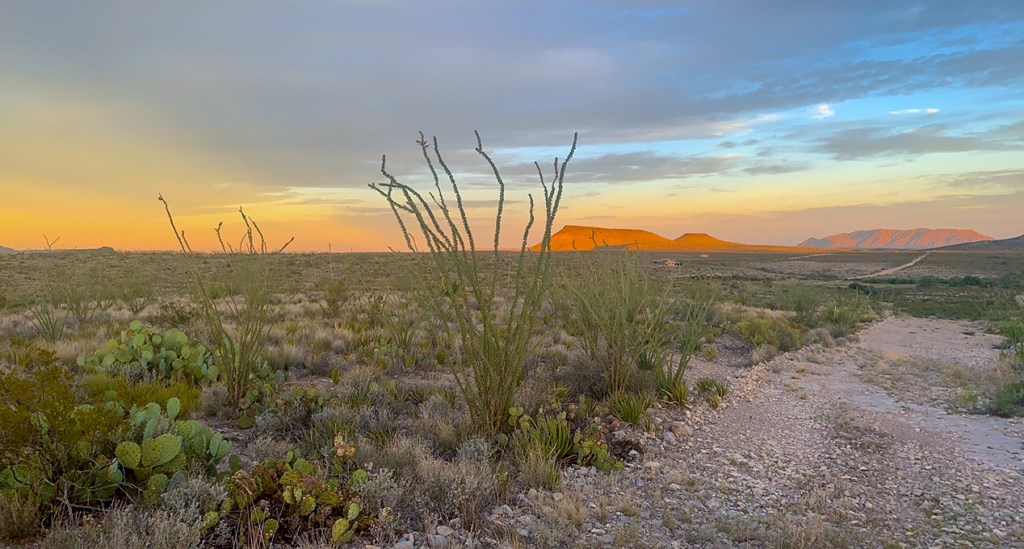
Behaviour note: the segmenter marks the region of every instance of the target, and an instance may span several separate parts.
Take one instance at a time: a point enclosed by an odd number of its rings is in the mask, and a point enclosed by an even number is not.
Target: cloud
[[[742,142],[737,143],[729,140],[719,143],[718,147],[729,149],[741,146],[752,146],[758,143],[760,141],[756,139],[749,139]]]
[[[743,169],[744,172],[751,175],[765,175],[789,173],[810,169],[808,165],[803,163],[782,161],[771,163],[757,163]]]
[[[941,109],[935,108],[927,108],[923,109],[917,108],[911,108],[913,109],[893,110],[889,111],[889,114],[893,115],[914,114],[919,114],[921,113],[930,115],[939,113]]]
[[[629,153],[613,153],[575,161],[572,167],[574,180],[613,183],[622,183],[663,179],[680,179],[721,174],[729,171],[735,167],[741,158],[737,155],[709,156],[681,156],[665,155],[652,152],[633,152]]]
[[[817,119],[821,119],[830,117],[835,114],[834,109],[827,103],[822,103],[814,107],[812,117]]]
[[[1024,170],[994,170],[990,171],[976,171],[952,174],[947,174],[923,177],[934,182],[936,186],[975,190],[982,189],[1019,189],[1024,190]]]
[[[1016,145],[1007,139],[1002,139],[990,134],[978,134],[958,135],[952,134],[946,125],[929,125],[905,131],[893,131],[887,128],[877,127],[864,127],[841,130],[817,139],[815,148],[820,152],[828,154],[838,160],[856,160],[864,158],[903,155],[910,156],[933,153],[952,153],[974,151],[991,151],[1020,149],[1021,145]]]

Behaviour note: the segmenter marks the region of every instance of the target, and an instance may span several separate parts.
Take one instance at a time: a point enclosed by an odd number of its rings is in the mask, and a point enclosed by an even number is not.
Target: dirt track
[[[894,542],[911,546],[941,546],[1024,547],[1024,527],[1019,518],[1024,512],[1024,425],[1021,421],[951,413],[934,403],[948,395],[922,381],[916,372],[887,371],[906,386],[888,383],[873,370],[881,360],[911,368],[921,364],[957,364],[979,370],[993,368],[998,360],[997,339],[966,323],[893,317],[863,329],[857,342],[836,348],[808,347],[746,370],[730,366],[728,342],[719,341],[720,355],[714,362],[694,361],[691,380],[706,375],[732,379],[726,407],[715,410],[700,405],[687,412],[669,408],[656,411],[657,421],[668,432],[677,420],[691,426],[676,440],[646,440],[647,452],[619,478],[569,471],[564,490],[583,493],[591,509],[611,506],[605,520],[591,518],[585,526],[584,546],[615,544],[722,547],[735,546],[872,547]]]

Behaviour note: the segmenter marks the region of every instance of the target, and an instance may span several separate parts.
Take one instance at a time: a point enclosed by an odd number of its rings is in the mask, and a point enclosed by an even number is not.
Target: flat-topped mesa
[[[551,237],[551,247],[553,251],[586,251],[601,247],[632,249],[662,249],[671,244],[671,240],[646,230],[632,229],[619,229],[571,225],[566,225]],[[539,249],[539,243],[529,248],[533,250]]]
[[[722,240],[705,233],[685,233],[677,238],[673,241],[677,246],[681,246],[699,248],[726,248],[743,247],[747,245]]]
[[[821,238],[809,238],[798,245],[802,247],[852,249],[928,249],[958,244],[993,240],[993,238],[970,229],[939,229],[917,228],[908,230],[894,229],[882,229],[860,230],[848,233],[841,233]]]

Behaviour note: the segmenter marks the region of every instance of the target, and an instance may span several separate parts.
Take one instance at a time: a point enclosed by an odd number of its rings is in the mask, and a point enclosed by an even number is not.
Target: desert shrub
[[[219,371],[204,346],[191,340],[180,330],[174,328],[161,332],[135,319],[117,338],[109,340],[93,353],[78,358],[78,365],[92,372],[109,372],[136,381],[151,379],[160,379],[170,383],[184,382],[205,385],[217,380]]]
[[[11,490],[36,497],[44,510],[43,515],[47,517],[58,502],[65,506],[109,499],[117,489],[118,483],[110,467],[113,448],[125,431],[124,410],[113,404],[92,405],[80,403],[77,399],[69,372],[57,363],[52,353],[22,341],[14,341],[0,369],[0,408],[0,492]]]
[[[338,405],[326,392],[313,388],[293,387],[280,393],[269,402],[265,403],[260,413],[255,417],[254,436],[270,436],[287,439],[296,442],[303,440],[307,432],[312,425],[314,416],[323,411],[328,404]]]
[[[806,332],[803,337],[805,344],[810,345],[819,344],[824,347],[835,347],[835,342],[829,331],[822,328],[814,328]]]
[[[418,251],[411,232],[419,233],[429,253],[431,276],[423,278],[434,282],[420,287],[425,302],[438,321],[455,326],[457,358],[450,365],[476,431],[492,435],[507,429],[506,417],[525,374],[525,363],[530,355],[533,327],[550,285],[550,241],[554,222],[561,201],[565,169],[576,149],[576,137],[565,161],[555,163],[556,172],[549,188],[537,164],[543,188],[543,236],[536,252],[527,251],[528,241],[534,222],[534,200],[530,195],[530,218],[524,230],[519,251],[511,257],[509,266],[499,250],[506,186],[489,155],[484,151],[478,135],[476,150],[492,168],[499,190],[493,244],[488,253],[479,253],[458,186],[440,152],[436,138],[432,142],[434,158],[450,183],[455,202],[451,204],[442,189],[438,172],[429,153],[430,146],[421,133],[420,146],[437,194],[431,193],[433,206],[417,190],[400,182],[388,172],[383,158],[381,172],[388,181],[370,186],[388,201],[410,251]],[[507,300],[499,299],[502,288],[508,288]]]
[[[124,284],[117,290],[115,297],[119,304],[133,315],[138,316],[150,305],[154,302],[155,298],[153,290],[151,286],[142,281],[136,281]],[[183,325],[181,324],[170,324],[173,325]]]
[[[342,309],[343,305],[345,305],[349,299],[350,293],[350,287],[345,281],[338,279],[334,279],[328,282],[324,290],[324,315],[330,317],[338,317]]]
[[[1002,417],[1015,417],[1024,416],[1024,381],[1017,379],[997,385],[991,401],[988,406],[989,413]]]
[[[153,319],[156,325],[170,328],[173,327],[190,326],[200,318],[200,312],[197,306],[191,303],[173,299],[160,301],[157,312]]]
[[[765,343],[758,345],[751,350],[749,357],[749,365],[755,365],[768,361],[778,355],[779,349],[773,345]]]
[[[821,320],[833,328],[833,336],[838,337],[850,332],[859,322],[869,319],[870,307],[868,298],[860,292],[842,292],[836,291],[826,303],[821,314]]]
[[[412,514],[416,504],[413,498],[409,478],[397,478],[391,469],[379,468],[370,471],[366,481],[356,487],[355,491],[363,504],[365,515],[372,520],[370,532],[376,543],[392,543],[404,532],[404,528],[411,527],[415,517],[407,516]]]
[[[190,523],[198,523],[208,513],[219,510],[227,495],[225,488],[219,483],[205,475],[200,475],[193,473],[186,473],[175,478],[160,498],[159,507],[167,511],[173,516],[177,516]]]
[[[790,351],[798,349],[802,344],[800,331],[785,318],[770,316],[747,318],[741,321],[736,325],[736,329],[741,338],[755,348],[765,345],[769,345],[783,351]]]
[[[424,498],[425,512],[439,520],[445,522],[458,517],[471,526],[477,522],[483,513],[490,510],[499,499],[500,492],[499,473],[490,462],[465,459],[458,459],[451,462],[433,458],[426,458],[417,463],[415,473],[415,485]]]
[[[1010,320],[1003,322],[1000,326],[1000,332],[1006,340],[1006,342],[1015,360],[1019,366],[1024,367],[1024,321],[1020,320]]]
[[[294,444],[287,441],[265,436],[257,436],[247,444],[245,452],[253,463],[276,459],[287,454],[287,452],[294,449]]]
[[[816,325],[818,312],[824,300],[820,291],[815,288],[804,285],[796,284],[788,287],[783,298],[783,304],[786,309],[794,311],[794,321],[804,326],[813,327]]]

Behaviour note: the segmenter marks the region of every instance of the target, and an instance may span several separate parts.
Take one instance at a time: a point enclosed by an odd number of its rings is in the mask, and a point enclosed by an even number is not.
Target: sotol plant
[[[537,314],[550,287],[550,260],[552,227],[561,201],[565,170],[576,149],[577,139],[575,134],[569,153],[561,163],[555,158],[553,175],[549,186],[539,165],[535,163],[543,191],[543,237],[535,252],[528,251],[528,239],[535,220],[533,195],[529,197],[529,219],[523,232],[520,248],[506,263],[499,250],[505,195],[505,183],[490,156],[484,151],[478,133],[476,151],[488,164],[498,184],[498,197],[492,245],[480,252],[455,177],[443,159],[436,136],[430,144],[421,133],[418,143],[434,183],[434,189],[425,196],[387,172],[386,157],[382,158],[381,171],[387,181],[369,185],[388,201],[410,251],[427,253],[434,286],[422,288],[434,313],[455,326],[459,356],[451,368],[477,430],[486,434],[495,434],[507,428],[507,415],[525,375],[525,364],[531,350],[531,338]],[[452,187],[448,197],[442,189],[438,166]],[[422,242],[427,250],[420,250],[416,242]],[[423,240],[413,237],[415,231]]]

